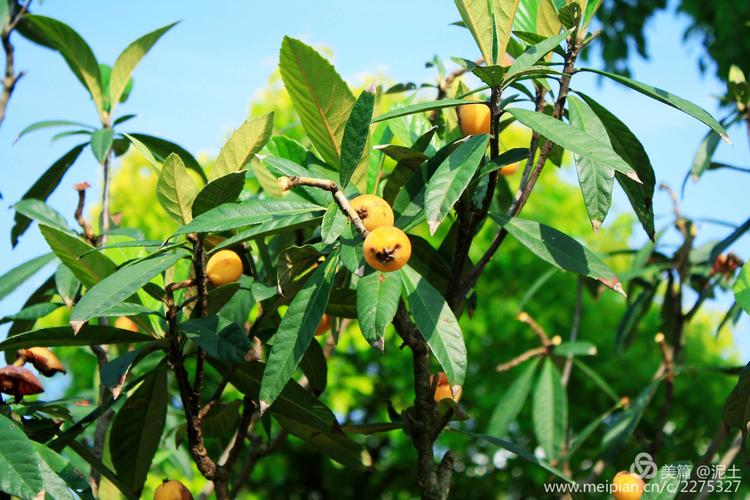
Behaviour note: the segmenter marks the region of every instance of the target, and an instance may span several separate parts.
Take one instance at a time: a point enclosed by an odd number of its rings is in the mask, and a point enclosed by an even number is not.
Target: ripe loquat
[[[134,332],[139,332],[138,326],[130,319],[124,316],[119,316],[115,321],[114,326],[117,328]]]
[[[471,104],[462,105],[457,107],[457,112],[460,129],[464,137],[471,135],[490,134],[490,107],[483,103]]]
[[[179,481],[175,480],[169,480],[165,479],[162,484],[157,487],[154,493],[154,500],[193,500],[193,496],[189,490]]]
[[[239,256],[234,252],[230,250],[220,250],[211,256],[206,266],[206,274],[210,282],[215,286],[220,286],[228,283],[237,281],[242,274],[243,270],[242,262]]]
[[[376,270],[384,272],[390,272],[398,270],[406,264],[410,258],[412,250],[410,241],[407,235],[401,230],[392,226],[382,226],[372,231],[365,240],[364,245],[364,257],[367,263]]]
[[[372,231],[379,227],[386,226],[392,226],[394,222],[394,214],[389,204],[383,199],[375,195],[365,194],[356,197],[350,201],[351,206],[362,221],[365,227],[368,231]]]
[[[434,395],[435,402],[438,402],[443,399],[453,399],[456,403],[460,400],[462,393],[462,389],[459,385],[454,387],[450,385],[447,375],[443,372],[439,372],[437,375],[437,383]],[[434,376],[432,376],[430,381],[434,384]]]
[[[645,483],[639,476],[627,471],[620,471],[615,476],[612,482],[612,493],[615,499],[616,500],[640,500],[645,490]]]
[[[518,172],[519,166],[518,162],[503,167],[499,169],[499,174],[503,176],[509,176],[513,175]]]
[[[315,336],[320,336],[326,333],[330,328],[330,318],[328,314],[323,314],[323,315],[315,332]]]

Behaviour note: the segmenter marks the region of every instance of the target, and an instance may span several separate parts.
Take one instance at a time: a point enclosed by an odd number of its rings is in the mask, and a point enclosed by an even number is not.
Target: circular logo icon
[[[646,452],[642,452],[637,454],[630,468],[630,472],[639,476],[643,479],[650,479],[657,473],[657,466],[650,454]]]

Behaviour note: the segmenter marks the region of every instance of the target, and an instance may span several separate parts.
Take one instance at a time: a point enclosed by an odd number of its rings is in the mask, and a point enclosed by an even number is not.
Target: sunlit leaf
[[[156,191],[159,202],[167,213],[180,223],[189,223],[192,219],[192,213],[191,208],[197,195],[197,189],[181,158],[172,152],[165,160],[159,175]]]
[[[357,315],[361,332],[368,343],[383,350],[383,337],[385,329],[392,321],[396,313],[401,295],[402,284],[399,276],[394,273],[374,272],[359,279],[357,283]]]
[[[517,417],[526,401],[531,388],[534,374],[539,363],[539,357],[532,360],[518,378],[516,378],[512,385],[503,392],[502,396],[498,401],[489,422],[486,434],[500,438],[505,437],[511,424]]]
[[[546,458],[553,460],[559,457],[563,449],[568,422],[568,406],[567,395],[563,386],[560,374],[553,361],[547,357],[538,378],[536,388],[534,392],[532,409],[534,433],[540,446],[545,452]]]
[[[110,128],[106,128],[102,129],[98,129],[91,134],[91,140],[90,144],[93,155],[99,163],[102,163],[109,154],[114,138],[114,131]]]
[[[261,150],[271,136],[273,125],[274,113],[269,113],[258,118],[245,121],[231,136],[221,149],[209,173],[212,180],[242,170],[254,155]]]
[[[344,130],[341,146],[340,175],[340,183],[342,188],[347,186],[356,168],[359,163],[366,145],[369,134],[369,128],[375,101],[375,95],[368,90],[364,90],[360,95],[352,109]]]
[[[202,188],[193,201],[191,209],[193,218],[224,203],[235,202],[243,190],[246,171],[243,170],[238,172],[234,172],[221,177],[216,178]]]
[[[14,291],[35,274],[49,263],[55,258],[55,254],[48,253],[32,259],[14,268],[0,276],[0,301]]]

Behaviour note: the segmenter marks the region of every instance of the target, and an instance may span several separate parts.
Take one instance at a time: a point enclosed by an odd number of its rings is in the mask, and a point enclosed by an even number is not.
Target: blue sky
[[[479,55],[468,32],[449,24],[459,18],[452,1],[426,0],[337,1],[221,2],[211,11],[207,2],[147,1],[50,0],[37,4],[34,12],[64,20],[87,39],[100,62],[113,63],[120,51],[137,36],[179,19],[183,21],[159,42],[135,72],[135,87],[131,98],[118,112],[139,114],[127,129],[167,137],[195,153],[216,154],[228,132],[244,120],[254,93],[262,88],[277,63],[281,38],[287,34],[332,50],[338,71],[351,83],[364,74],[386,74],[395,81],[427,81],[435,77],[423,64],[434,55],[474,58]],[[15,36],[17,67],[29,71],[17,87],[0,133],[0,167],[3,171],[0,229],[0,274],[46,250],[37,229],[31,228],[13,251],[8,237],[13,220],[9,205],[18,200],[43,170],[76,143],[71,140],[49,144],[50,134],[40,133],[10,145],[19,131],[29,123],[44,119],[70,119],[93,123],[97,120],[90,100],[58,55]],[[658,180],[678,188],[706,127],[683,114],[588,73],[574,78],[574,87],[593,96],[628,123],[649,152]],[[651,60],[632,59],[633,77],[673,92],[719,114],[714,96],[722,93],[723,85],[709,74],[700,75],[695,61],[702,48],[697,41],[682,41],[686,20],[671,13],[659,14],[647,27]],[[688,188],[683,203],[684,214],[741,223],[748,214],[745,201],[748,177],[716,171]],[[49,202],[70,217],[76,204],[72,184],[85,180],[98,187],[98,170],[92,155],[86,151]],[[718,160],[748,167],[748,137],[739,127],[732,132],[733,146],[720,146]],[[39,275],[36,283],[28,283],[0,303],[0,315],[16,312],[25,298],[45,276]],[[747,317],[736,335],[746,360],[750,359]],[[703,223],[700,235],[702,239],[720,238],[727,230]],[[672,209],[666,195],[656,195],[656,215],[668,216]],[[750,256],[747,238],[738,245],[741,255]],[[625,209],[624,197],[619,196],[614,205]]]

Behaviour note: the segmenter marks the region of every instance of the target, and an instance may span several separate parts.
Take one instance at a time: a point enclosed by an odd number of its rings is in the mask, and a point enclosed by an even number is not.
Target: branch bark
[[[18,82],[25,74],[23,71],[16,73],[15,66],[15,48],[10,39],[11,36],[23,16],[27,12],[32,0],[27,0],[1,32],[0,37],[5,55],[5,64],[4,77],[2,81],[2,91],[0,94],[0,128],[4,121],[6,114],[8,104]]]

